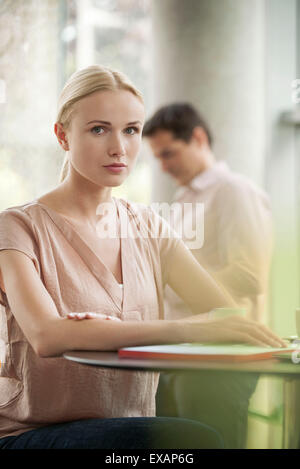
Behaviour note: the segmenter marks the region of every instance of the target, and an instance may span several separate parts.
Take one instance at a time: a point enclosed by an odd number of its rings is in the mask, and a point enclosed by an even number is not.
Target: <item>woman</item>
[[[3,308],[2,337],[6,345],[6,356],[1,371],[3,377],[0,381],[0,446],[12,448],[92,448],[181,447],[189,447],[220,447],[218,436],[211,430],[191,421],[155,418],[155,396],[158,374],[110,370],[87,367],[66,361],[61,354],[67,350],[116,350],[124,346],[180,342],[229,341],[247,342],[260,345],[280,346],[285,344],[268,329],[251,321],[235,317],[224,320],[202,321],[197,315],[222,306],[233,306],[232,302],[198,264],[179,238],[172,235],[167,224],[150,209],[110,197],[112,187],[120,185],[130,173],[140,147],[144,108],[141,95],[123,74],[97,65],[81,70],[70,77],[61,94],[55,131],[59,144],[67,153],[60,184],[56,188],[30,203],[4,210],[0,215],[0,261],[2,302]],[[193,309],[195,317],[182,321],[163,321],[163,287],[167,282]],[[107,225],[114,228],[117,236],[104,236]],[[162,431],[165,436],[169,432],[169,440],[161,441]],[[108,213],[101,209],[110,206]]]

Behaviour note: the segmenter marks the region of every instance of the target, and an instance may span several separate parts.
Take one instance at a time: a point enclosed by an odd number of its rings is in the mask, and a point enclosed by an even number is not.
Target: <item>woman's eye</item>
[[[139,129],[136,127],[129,127],[125,129],[125,132],[130,135],[135,135],[133,134],[138,133]]]
[[[96,134],[98,135],[103,133],[104,132],[104,128],[100,126],[96,126],[92,128],[91,131],[91,132]]]

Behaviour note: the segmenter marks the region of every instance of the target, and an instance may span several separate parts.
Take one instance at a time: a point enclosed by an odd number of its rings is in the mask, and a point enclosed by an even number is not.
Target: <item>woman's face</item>
[[[69,159],[73,170],[92,182],[98,185],[109,187],[118,186],[126,179],[134,164],[141,144],[142,130],[144,122],[144,107],[141,101],[131,92],[124,90],[98,91],[78,101],[74,106],[74,112],[66,134],[69,150]]]

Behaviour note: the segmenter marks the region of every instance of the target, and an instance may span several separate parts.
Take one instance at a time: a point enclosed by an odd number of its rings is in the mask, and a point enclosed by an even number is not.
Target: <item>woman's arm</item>
[[[58,355],[67,350],[77,349],[88,350],[116,350],[123,346],[150,344],[177,341],[182,341],[184,336],[181,331],[177,334],[173,322],[156,321],[138,322],[108,321],[104,318],[96,318],[92,321],[71,321],[60,316],[52,299],[42,282],[31,260],[24,253],[14,250],[2,250],[0,254],[0,267],[7,298],[13,314],[25,336],[37,354],[41,356],[47,356]]]
[[[42,282],[31,260],[23,253],[13,250],[2,250],[0,254],[0,267],[7,298],[11,309],[19,325],[27,339],[37,354],[42,357],[57,356],[68,350],[100,350],[104,351],[115,350],[127,346],[188,342],[225,341],[249,342],[258,345],[269,345],[277,347],[285,344],[270,331],[264,331],[261,326],[253,325],[246,321],[239,324],[236,318],[230,318],[226,321],[211,321],[204,324],[191,321],[136,321],[132,322],[114,321],[108,321],[104,319],[97,319],[82,321],[73,321],[69,319],[60,317],[53,301]]]
[[[173,255],[170,261],[167,283],[183,300],[190,308],[194,314],[198,314],[208,312],[215,308],[222,307],[237,307],[234,301],[224,288],[215,281],[210,275],[198,262],[191,253],[184,243],[180,241],[177,246]]]

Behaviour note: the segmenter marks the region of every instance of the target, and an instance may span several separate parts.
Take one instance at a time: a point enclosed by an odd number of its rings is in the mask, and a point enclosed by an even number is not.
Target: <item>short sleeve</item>
[[[16,250],[24,253],[33,261],[38,271],[38,265],[39,265],[37,248],[37,244],[35,240],[34,230],[30,216],[22,210],[14,209],[6,209],[0,213],[0,251],[8,249],[11,250]],[[5,301],[6,297],[4,287],[2,276],[0,271],[0,303],[6,307]]]

